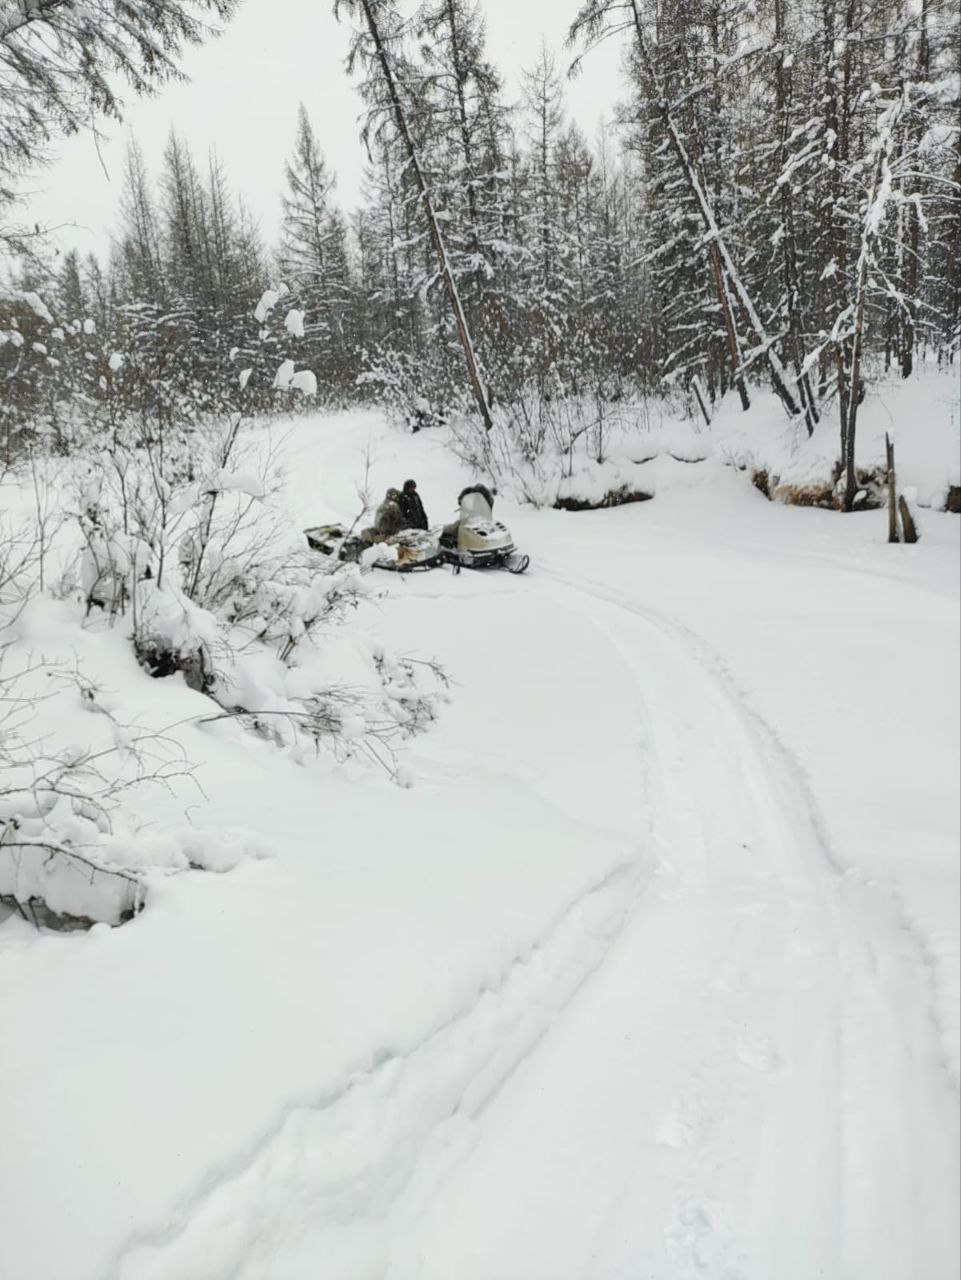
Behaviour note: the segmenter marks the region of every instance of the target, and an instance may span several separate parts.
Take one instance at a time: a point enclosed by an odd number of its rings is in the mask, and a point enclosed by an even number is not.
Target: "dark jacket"
[[[405,522],[405,527],[416,529],[427,530],[429,526],[427,516],[417,490],[404,490],[400,495],[399,503]]]

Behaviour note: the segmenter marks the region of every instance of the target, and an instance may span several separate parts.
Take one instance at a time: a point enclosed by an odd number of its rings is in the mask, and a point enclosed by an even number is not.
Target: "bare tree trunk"
[[[901,354],[901,372],[903,378],[908,378],[913,373],[919,275],[920,229],[918,197],[910,202],[907,212],[908,228],[906,251],[905,296],[905,320]],[[929,69],[929,51],[927,31],[928,0],[922,0],[919,19],[920,27],[916,77],[918,83],[923,84],[927,80]],[[920,130],[914,129],[914,142],[920,142]]]
[[[812,435],[819,416],[809,376],[806,369],[800,306],[800,279],[794,211],[794,188],[791,182],[780,182],[780,199],[782,222],[782,256],[784,275],[785,301],[790,341],[790,356],[800,399],[802,403],[808,435]],[[780,162],[783,169],[788,159],[788,140],[790,136],[790,106],[792,99],[792,75],[785,63],[786,36],[784,14],[784,0],[775,0],[775,38],[782,51],[778,55],[775,83],[777,107],[780,120]]]
[[[851,512],[858,489],[855,460],[856,423],[859,404],[862,397],[861,378],[861,362],[867,276],[866,262],[859,267],[854,333],[851,345],[851,360],[846,399],[847,412],[843,435],[843,462],[845,479],[844,506],[845,511]]]
[[[831,282],[835,305],[834,322],[846,311],[848,300],[846,288],[847,262],[846,226],[840,216],[842,169],[848,158],[841,145],[847,133],[842,128],[842,117],[847,115],[847,100],[842,98],[839,82],[837,50],[838,28],[836,0],[822,0],[823,74],[823,101],[825,136],[829,141],[827,149],[829,198],[822,205],[824,221],[822,226],[823,240],[830,250]],[[841,339],[835,347],[834,356],[837,381],[840,424],[840,450],[842,466],[846,465],[851,397],[851,357],[849,340]],[[825,304],[827,328],[830,324],[830,304],[826,299]]]
[[[738,391],[742,409],[746,412],[750,407],[750,400],[741,370],[740,346],[735,329],[731,306],[731,300],[724,278],[717,244],[711,244],[709,252],[713,271],[716,292],[721,307],[732,370],[732,378]]]
[[[422,203],[438,265],[457,330],[473,394],[486,430],[490,430],[493,424],[487,398],[480,377],[470,334],[450,265],[445,243],[438,223],[413,137],[410,131],[389,57],[370,0],[359,0],[374,47],[378,64],[387,90],[396,126],[404,144],[416,186]]]
[[[842,399],[842,458],[845,476],[844,510],[851,511],[858,488],[855,465],[855,447],[857,412],[862,399],[861,368],[864,345],[864,321],[870,270],[879,220],[876,203],[881,201],[883,207],[882,180],[889,163],[889,151],[893,129],[900,116],[905,101],[903,95],[898,106],[885,120],[885,130],[876,140],[877,153],[866,207],[856,274],[853,332],[849,339],[842,337],[838,354],[840,372],[843,365],[845,347],[850,351],[850,375],[847,381],[846,405]],[[842,371],[842,394],[844,390],[844,380]]]
[[[894,445],[890,437],[886,432],[885,437],[886,461],[887,498],[888,524],[888,543],[899,543],[898,517],[896,494],[896,481]]]

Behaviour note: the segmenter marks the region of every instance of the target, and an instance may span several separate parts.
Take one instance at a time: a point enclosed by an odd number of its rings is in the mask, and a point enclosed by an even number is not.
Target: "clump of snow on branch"
[[[291,337],[304,338],[304,315],[303,311],[296,309],[291,309],[287,314],[285,320],[285,330]]]

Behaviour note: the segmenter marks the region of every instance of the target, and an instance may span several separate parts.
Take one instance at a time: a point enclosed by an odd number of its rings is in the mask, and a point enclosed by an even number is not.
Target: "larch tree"
[[[350,57],[350,68],[359,64],[365,71],[364,91],[371,109],[367,132],[380,132],[388,121],[400,139],[418,199],[420,212],[426,223],[439,277],[446,295],[464,360],[472,394],[485,428],[489,431],[493,424],[486,389],[483,383],[471,333],[454,276],[445,237],[409,117],[409,106],[402,74],[403,57],[398,48],[405,36],[405,26],[397,10],[395,0],[334,0],[335,17],[345,11],[357,21]]]
[[[148,93],[166,81],[180,77],[178,62],[186,46],[202,42],[216,32],[215,22],[228,20],[239,0],[87,0],[81,5],[68,0],[27,0],[4,5],[0,11],[0,172],[0,207],[14,198],[17,179],[47,158],[49,144],[57,137],[88,127],[98,114],[121,120],[124,108],[117,84],[127,84],[136,94]]]

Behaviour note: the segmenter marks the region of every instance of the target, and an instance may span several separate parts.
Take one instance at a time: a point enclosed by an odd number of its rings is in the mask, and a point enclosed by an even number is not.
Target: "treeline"
[[[252,315],[266,285],[283,280],[304,323],[296,361],[316,372],[319,398],[332,405],[383,394],[424,418],[469,402],[460,327],[443,276],[450,272],[489,402],[510,407],[531,393],[541,400],[679,389],[707,419],[718,397],[733,389],[747,407],[755,383],[766,380],[812,431],[828,405],[850,447],[866,371],[879,366],[909,375],[922,359],[956,360],[961,328],[961,22],[956,0],[661,0],[589,0],[572,16],[571,58],[605,37],[624,43],[623,101],[608,139],[589,140],[565,117],[563,69],[546,49],[522,79],[522,102],[513,103],[487,53],[481,5],[470,0],[430,0],[407,22],[391,0],[343,0],[340,7],[356,27],[353,61],[368,110],[364,139],[369,160],[361,208],[344,213],[313,125],[302,108],[286,171],[280,244],[266,247],[214,156],[201,165],[184,140],[171,137],[154,183],[135,147],[129,154],[114,246],[107,263],[68,254],[51,279],[24,269],[17,289],[41,295],[65,337],[55,351],[39,332],[43,318],[9,291],[0,320],[9,337],[0,354],[6,409],[56,417],[80,396],[96,399],[122,373],[139,401],[212,411],[236,394],[240,369],[255,366],[247,394],[270,387],[272,335]]]

